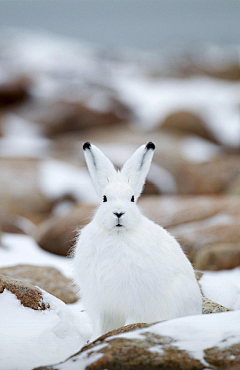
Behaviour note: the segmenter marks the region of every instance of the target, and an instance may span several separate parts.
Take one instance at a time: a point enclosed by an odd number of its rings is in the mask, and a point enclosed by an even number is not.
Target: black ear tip
[[[146,146],[146,149],[149,150],[150,149],[155,150],[155,144],[152,142],[148,142]]]
[[[85,142],[83,145],[83,150],[90,149],[91,147],[91,146],[90,142]]]

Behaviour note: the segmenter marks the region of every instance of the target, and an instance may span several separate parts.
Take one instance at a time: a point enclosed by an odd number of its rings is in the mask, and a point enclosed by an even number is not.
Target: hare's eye
[[[103,202],[107,202],[107,198],[105,194],[103,197]]]
[[[132,196],[131,201],[132,202],[134,202],[135,201],[134,196]]]

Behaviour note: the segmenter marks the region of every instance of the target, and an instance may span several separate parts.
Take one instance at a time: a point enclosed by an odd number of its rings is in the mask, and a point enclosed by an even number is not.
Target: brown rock
[[[146,180],[142,193],[142,195],[160,195],[161,193],[160,189],[152,182],[148,180]]]
[[[169,230],[171,234],[175,236],[187,254],[191,261],[195,263],[195,257],[197,252],[206,245],[212,244],[227,243],[233,244],[240,243],[240,230],[239,226],[240,218],[240,198],[236,196],[229,196],[225,195],[211,196],[163,196],[159,197],[155,196],[143,197],[139,200],[139,204],[146,216]],[[200,268],[198,264],[196,268]],[[225,267],[228,262],[226,261]],[[234,263],[232,266],[236,266]]]
[[[60,299],[67,304],[76,302],[78,299],[77,295],[71,281],[62,275],[57,269],[50,267],[43,266],[21,265],[16,266],[0,268],[0,274],[8,276],[31,284],[36,285],[51,294]]]
[[[213,134],[207,126],[201,117],[189,111],[178,111],[169,115],[164,121],[161,125],[161,129],[165,129],[183,133],[188,134],[194,134],[200,136],[204,138],[212,141],[216,141],[216,140]]]
[[[172,235],[174,235],[181,245],[188,256],[195,266],[197,252],[205,246],[210,244],[229,243],[231,244],[240,243],[240,231],[239,226],[240,218],[232,219],[229,223],[227,219],[226,220],[227,222],[224,221],[224,217],[228,218],[228,215],[220,215],[215,218],[199,222],[182,225],[175,227],[169,229]],[[228,261],[225,266],[228,264],[229,268],[231,268]],[[235,262],[233,267],[236,267]]]
[[[240,364],[240,345],[239,343],[229,347],[221,349],[217,347],[212,348],[208,349],[205,350],[205,360],[213,366],[218,369],[219,368],[230,366],[235,366]]]
[[[48,213],[52,207],[52,201],[48,199],[40,192],[38,180],[39,174],[39,160],[35,159],[11,158],[0,158],[0,174],[1,172],[0,181],[1,194],[0,201],[0,210],[2,214],[18,214],[26,217],[32,213]]]
[[[38,225],[34,237],[39,246],[44,249],[52,253],[60,255],[67,256],[75,243],[76,237],[80,228],[90,222],[93,211],[95,208],[94,206],[86,205],[80,205],[75,208],[68,214],[65,216],[53,216],[49,218],[49,219]]]
[[[236,268],[234,267],[240,266],[240,243],[234,244],[230,244],[220,243],[218,244],[214,244],[206,245],[197,252],[194,261],[195,268],[202,270],[210,270],[215,271]]]
[[[226,153],[207,162],[199,163],[183,163],[174,174],[178,187],[179,192],[183,194],[205,194],[228,193],[236,179],[240,177],[240,166],[239,155],[235,154],[226,154]]]
[[[198,221],[202,221],[212,217],[223,213],[233,217],[234,218],[240,216],[240,198],[236,196],[216,195],[211,196],[207,195],[197,196],[188,195],[182,196],[167,196],[145,196],[140,198],[138,202],[139,206],[143,209],[145,215],[164,227],[168,228],[182,224]]]
[[[29,78],[23,77],[13,77],[0,84],[0,107],[4,107],[9,105],[15,103],[21,102],[28,97],[29,88],[31,84]]]
[[[24,234],[26,230],[25,231],[23,227],[21,227],[21,219],[20,219],[17,217],[6,215],[0,215],[0,231],[7,233],[11,233]]]
[[[23,306],[31,308],[35,310],[45,310],[45,309],[50,307],[48,303],[43,302],[42,292],[36,287],[28,283],[24,282],[20,280],[14,279],[10,277],[2,275],[0,275],[0,290],[4,291],[4,289],[6,289],[16,295],[16,296],[21,302]],[[0,299],[1,301],[1,297],[0,295]]]
[[[231,310],[217,303],[216,303],[205,297],[203,297],[202,313],[205,314],[211,314],[215,313],[226,312],[231,311]]]
[[[137,323],[135,324],[130,324],[119,328],[114,330],[112,330],[101,336],[94,341],[87,345],[82,348],[81,351],[82,352],[86,350],[90,349],[100,342],[104,341],[105,339],[115,335],[129,332],[133,331],[139,328],[149,327],[149,324],[143,323]]]
[[[110,110],[105,112],[96,111],[85,106],[81,102],[55,101],[36,100],[38,101],[31,101],[27,104],[16,111],[19,116],[32,122],[40,124],[43,133],[49,137],[53,137],[62,133],[81,130],[85,128],[113,124],[124,120],[118,113],[119,112],[127,111],[127,107],[124,107],[121,103],[116,101],[112,103],[112,106]]]
[[[207,75],[214,78],[232,81],[239,81],[240,79],[240,68],[238,63],[234,64],[233,65],[232,63],[227,66],[223,67],[220,69],[212,69],[208,68],[202,69],[202,73],[203,72]]]
[[[237,177],[232,181],[231,182],[229,186],[227,191],[229,194],[236,195],[240,196],[240,175]]]
[[[228,367],[224,367],[224,369],[222,368],[221,370],[240,370],[240,363],[239,365],[235,365],[231,366],[231,365]]]

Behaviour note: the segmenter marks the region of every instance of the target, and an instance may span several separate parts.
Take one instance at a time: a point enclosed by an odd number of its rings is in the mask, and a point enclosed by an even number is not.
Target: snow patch
[[[0,266],[5,267],[12,266],[20,264],[25,264],[47,266],[51,266],[56,268],[62,272],[65,276],[72,277],[70,259],[50,253],[40,248],[33,238],[29,236],[25,235],[3,233],[1,236],[0,257]]]
[[[50,159],[43,161],[39,164],[39,185],[42,192],[48,197],[52,199],[57,199],[70,194],[78,200],[84,203],[88,203],[95,204],[99,202],[92,184],[88,171],[84,168],[78,168],[66,163],[56,160]]]
[[[86,343],[81,334],[81,327],[78,326],[74,315],[68,307],[61,301],[45,292],[43,294],[43,299],[50,304],[51,308],[43,311],[34,310],[23,306],[14,294],[5,289],[0,298],[1,303],[0,306],[1,326],[0,346],[1,358],[1,370],[11,370],[15,369],[22,370],[30,370],[35,367],[46,365],[64,360],[77,351]]]
[[[204,295],[213,301],[222,305],[232,310],[240,310],[240,268],[238,267],[232,270],[224,270],[215,272],[205,271],[201,279],[200,280],[200,284],[202,288]]]
[[[219,146],[201,138],[196,136],[189,136],[183,139],[182,138],[181,144],[180,144],[183,156],[185,159],[190,161],[199,163],[207,161],[209,161],[221,153],[221,150]]]

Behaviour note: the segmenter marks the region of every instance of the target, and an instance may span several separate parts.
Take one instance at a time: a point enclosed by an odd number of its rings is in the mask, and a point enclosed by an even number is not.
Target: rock
[[[0,181],[1,194],[0,201],[0,209],[1,213],[12,215],[16,214],[28,217],[31,213],[49,213],[53,205],[51,200],[46,197],[39,189],[39,160],[35,159],[12,158],[0,158],[0,174],[1,172]]]
[[[195,271],[195,276],[198,283],[198,285],[200,289],[202,296],[204,296],[200,282],[201,279],[203,275],[203,273],[199,271]]]
[[[44,302],[43,299],[42,292],[36,287],[31,284],[22,281],[17,279],[12,278],[8,276],[0,275],[0,291],[1,293],[6,289],[16,295],[16,296],[20,301],[23,306],[31,308],[35,310],[45,310],[45,309],[50,307],[48,303]],[[1,300],[1,294],[0,296],[0,302]]]
[[[234,64],[235,63],[230,63],[230,64],[224,67],[223,66],[219,69],[211,69],[206,67],[203,69],[201,69],[204,74],[214,78],[232,81],[239,81],[240,79],[240,68],[238,63]]]
[[[99,369],[118,370],[122,369],[137,370],[151,369],[176,370],[182,369],[187,370],[202,370],[208,368],[220,369],[227,366],[240,364],[240,338],[236,322],[232,321],[239,316],[239,312],[226,312],[221,315],[215,314],[198,316],[198,321],[193,317],[180,318],[159,323],[136,329],[132,333],[116,334],[114,332],[113,336],[102,337],[60,364],[38,368],[38,370],[66,370],[70,368],[74,370],[87,369],[85,370]],[[231,341],[227,340],[231,335]]]
[[[240,363],[239,365],[235,365],[226,367],[223,369],[220,370],[240,370]]]
[[[238,176],[232,181],[231,182],[231,183],[228,188],[228,194],[236,195],[240,196],[240,175]]]
[[[197,252],[206,245],[210,244],[229,243],[240,243],[240,231],[239,227],[240,215],[240,198],[236,196],[219,195],[215,196],[190,196],[146,196],[139,199],[139,205],[146,216],[169,230],[171,234],[175,236],[180,243],[190,259],[195,263],[195,257]]]
[[[139,328],[149,327],[149,324],[143,323],[137,323],[135,324],[130,324],[108,332],[89,344],[85,346],[81,349],[81,352],[92,348],[93,347],[100,341],[102,341],[106,339],[107,338],[114,336],[118,334],[121,334],[133,331]]]
[[[24,228],[24,223],[22,219],[17,217],[6,215],[0,215],[0,231],[7,233],[13,233],[22,234],[26,233],[26,228]]]
[[[121,113],[125,112],[126,116],[130,115],[130,110],[127,114],[128,108],[126,107],[118,101],[113,101],[108,111],[100,111],[94,110],[85,106],[80,102],[56,101],[37,100],[35,101],[32,100],[20,108],[16,112],[20,117],[32,122],[37,123],[41,126],[42,133],[49,137],[54,137],[62,133],[81,130],[90,127],[105,125],[111,125],[124,120]]]
[[[95,207],[90,205],[80,205],[75,208],[68,214],[65,216],[53,216],[48,219],[37,226],[36,232],[34,234],[34,238],[41,248],[50,252],[53,253],[64,256],[67,256],[75,242],[78,230],[89,222],[93,213]]]
[[[181,132],[187,134],[194,134],[200,136],[204,138],[212,141],[216,141],[215,137],[201,117],[189,111],[176,111],[168,116],[161,124],[161,129],[172,130],[177,132]]]
[[[196,269],[205,270],[210,270],[215,271],[236,268],[234,267],[240,266],[240,243],[228,243],[230,244],[220,242],[219,244],[214,244],[206,245],[197,252],[194,260],[194,264]]]
[[[238,154],[229,154],[225,153],[208,161],[200,163],[190,163],[183,162],[175,172],[174,176],[178,186],[179,193],[184,194],[206,194],[229,193],[236,179],[240,177],[240,163]]]
[[[216,215],[226,214],[234,218],[240,216],[240,198],[236,196],[216,195],[208,196],[210,195],[195,196],[189,195],[181,196],[183,195],[173,196],[162,195],[161,197],[157,196],[145,196],[140,198],[138,202],[139,206],[143,209],[145,215],[159,224],[166,228],[174,227],[181,224],[185,224],[194,222],[207,220]]]
[[[73,286],[71,281],[64,276],[56,269],[52,267],[43,266],[21,265],[16,266],[0,268],[0,274],[8,276],[37,286],[51,294],[60,299],[67,304],[76,302],[78,299],[76,292]]]
[[[205,297],[203,297],[202,313],[205,314],[211,314],[215,313],[226,312],[231,311],[231,310],[217,303],[216,303]]]
[[[26,77],[16,76],[5,80],[4,82],[0,83],[0,107],[4,107],[14,103],[18,103],[21,102],[27,98],[29,94],[29,90],[31,83],[30,79]]]
[[[212,244],[227,243],[233,244],[240,243],[240,232],[239,225],[240,219],[239,217],[235,218],[232,217],[227,214],[219,214],[215,216],[205,220],[194,223],[194,222],[182,225],[177,226],[169,229],[171,233],[179,242],[188,256],[195,266],[198,251],[207,245]],[[230,269],[229,263],[231,259],[232,261],[231,256],[226,263]],[[233,262],[233,267],[236,267],[234,260]]]

